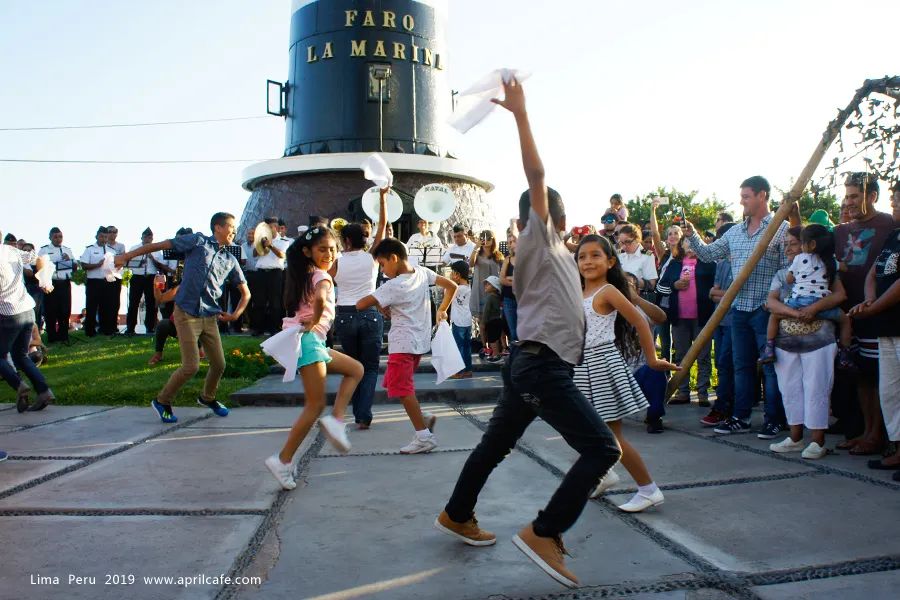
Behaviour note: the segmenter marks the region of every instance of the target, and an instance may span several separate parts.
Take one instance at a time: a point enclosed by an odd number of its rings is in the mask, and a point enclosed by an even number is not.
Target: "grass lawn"
[[[163,361],[152,367],[147,364],[153,352],[153,338],[149,336],[124,337],[118,336],[111,338],[100,336],[89,339],[81,332],[71,332],[69,346],[55,344],[50,346],[49,362],[40,368],[60,404],[132,405],[145,406],[156,396],[171,374],[181,364],[177,340],[169,339],[166,345]],[[257,356],[246,358],[247,354],[258,352],[262,338],[238,336],[222,336],[228,367],[218,389],[218,400],[226,402],[231,393],[255,382],[261,365]],[[209,366],[203,359],[198,374],[181,391],[175,400],[174,405],[194,405]],[[15,402],[15,392],[5,382],[0,388],[0,402]],[[244,356],[234,356],[235,349]]]

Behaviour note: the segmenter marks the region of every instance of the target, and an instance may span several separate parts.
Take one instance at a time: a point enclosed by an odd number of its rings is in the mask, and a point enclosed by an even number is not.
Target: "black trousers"
[[[121,280],[116,279],[115,281],[109,282],[105,280],[100,280],[102,287],[100,303],[100,332],[104,335],[114,335],[118,330],[118,315],[120,304]]]
[[[244,313],[244,318],[250,330],[254,332],[258,331],[262,331],[262,324],[258,322],[257,306],[260,301],[259,297],[261,294],[259,283],[258,271],[245,271],[244,273],[251,296],[250,302]]]
[[[226,282],[222,288],[222,294],[219,299],[218,304],[221,310],[225,312],[233,312],[233,309],[236,308],[240,298],[240,293],[237,287]],[[220,321],[218,325],[220,333],[227,334],[229,330],[240,333],[241,325],[239,321],[226,322]]]
[[[71,314],[71,282],[67,280],[53,280],[53,292],[44,296],[44,310],[46,322],[46,329],[49,342],[68,341],[69,322]]]
[[[283,298],[283,289],[284,271],[280,269],[265,269],[257,271],[258,301],[255,307],[256,321],[260,331],[267,331],[275,333],[280,332],[284,315]]]
[[[481,441],[466,461],[445,510],[453,521],[464,522],[472,517],[478,496],[492,471],[510,452],[533,420],[538,416],[557,431],[580,456],[572,466],[546,506],[532,523],[535,533],[542,537],[554,537],[566,531],[576,522],[588,500],[590,492],[622,455],[614,435],[573,382],[573,368],[545,346],[537,346],[540,350],[535,354],[514,346],[502,372],[504,388]]]
[[[100,310],[101,302],[104,292],[104,286],[107,282],[101,279],[85,279],[86,297],[86,315],[84,321],[83,328],[85,333],[88,337],[92,337],[96,334],[97,322],[97,315]]]
[[[157,307],[153,292],[153,285],[154,275],[133,275],[129,284],[128,302],[128,306],[126,318],[126,330],[129,332],[134,332],[137,322],[137,317],[141,298],[144,298],[146,314],[145,315],[144,324],[148,333],[153,332],[157,324]]]

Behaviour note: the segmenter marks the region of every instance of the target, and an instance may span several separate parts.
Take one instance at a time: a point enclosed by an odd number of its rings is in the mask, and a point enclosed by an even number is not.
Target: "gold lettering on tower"
[[[366,57],[366,40],[351,40],[351,57]]]
[[[358,14],[358,10],[346,10],[345,13],[346,19],[345,26],[350,27],[353,25]]]
[[[377,40],[375,50],[373,56],[383,57],[387,57],[383,40]]]
[[[414,18],[410,15],[404,15],[402,22],[403,27],[408,31],[413,31],[415,25]]]
[[[393,45],[394,50],[393,54],[393,58],[399,60],[406,60],[405,44],[396,42],[394,42]]]
[[[333,42],[326,42],[322,56],[322,60],[333,58]]]
[[[444,68],[442,54],[438,53],[435,53],[435,68],[439,70],[443,70]]]
[[[365,27],[374,27],[375,23],[373,13],[374,12],[370,10],[366,10],[364,20],[362,26]]]
[[[430,67],[433,63],[433,59],[434,53],[429,49],[424,47],[423,51],[424,55],[423,60],[423,64]]]
[[[418,55],[419,47],[412,43],[411,62],[416,63],[420,62],[419,61]]]
[[[396,13],[389,11],[383,11],[383,28],[396,28]]]
[[[307,63],[317,62],[318,58],[315,51],[315,46],[307,46]]]

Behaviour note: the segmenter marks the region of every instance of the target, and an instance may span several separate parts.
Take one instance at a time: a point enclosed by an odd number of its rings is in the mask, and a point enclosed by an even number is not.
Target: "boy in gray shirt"
[[[571,588],[579,585],[576,576],[566,568],[561,535],[577,521],[593,488],[621,456],[616,438],[573,383],[573,366],[581,361],[585,326],[579,275],[571,253],[566,248],[559,234],[566,229],[563,203],[558,193],[545,185],[543,168],[531,131],[521,87],[514,79],[504,85],[505,99],[493,101],[513,113],[516,119],[528,189],[520,198],[517,258],[513,287],[518,301],[518,333],[520,341],[503,368],[504,389],[483,438],[467,460],[448,503],[435,522],[435,528],[473,546],[494,545],[497,536],[480,528],[473,514],[477,498],[493,469],[506,457],[532,421],[538,416],[554,428],[580,455],[542,512],[512,539],[516,546],[555,580]]]

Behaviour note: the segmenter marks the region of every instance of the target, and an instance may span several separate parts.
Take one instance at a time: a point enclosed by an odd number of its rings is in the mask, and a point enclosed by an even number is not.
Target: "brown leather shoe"
[[[563,545],[561,537],[553,538],[538,537],[534,532],[533,526],[529,524],[518,533],[513,539],[513,543],[530,559],[555,580],[570,588],[574,588],[580,586],[577,577],[566,568],[564,555],[568,553]]]
[[[486,546],[495,544],[496,540],[495,534],[484,530],[479,527],[477,520],[474,516],[468,521],[464,523],[457,523],[450,518],[445,510],[435,519],[434,526],[437,530],[452,536],[471,546]]]
[[[675,405],[690,404],[690,394],[678,394],[670,399],[667,404],[670,405]]]

